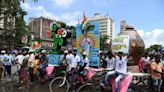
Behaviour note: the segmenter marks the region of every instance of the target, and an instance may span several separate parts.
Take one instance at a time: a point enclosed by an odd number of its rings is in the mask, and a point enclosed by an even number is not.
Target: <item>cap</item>
[[[42,50],[41,53],[46,53],[46,50]]]
[[[99,54],[103,52],[101,51],[100,49]]]
[[[6,51],[4,50],[2,50],[1,53],[6,53]]]
[[[35,51],[31,49],[30,51],[29,49],[29,53],[32,52],[33,52]]]
[[[86,55],[86,52],[83,52],[83,55]]]
[[[65,52],[64,50],[64,53],[68,53],[67,49]]]

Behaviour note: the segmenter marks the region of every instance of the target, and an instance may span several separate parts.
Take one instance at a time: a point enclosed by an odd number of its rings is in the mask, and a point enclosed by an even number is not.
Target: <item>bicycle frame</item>
[[[64,78],[64,79],[61,85],[58,86],[61,87],[65,84],[65,83],[67,79],[65,75]]]

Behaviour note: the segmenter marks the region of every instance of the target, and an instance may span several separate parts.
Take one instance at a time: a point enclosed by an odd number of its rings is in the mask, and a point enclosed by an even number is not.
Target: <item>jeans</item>
[[[162,80],[160,79],[152,78],[152,80],[154,91],[159,92],[160,92],[160,88],[162,83]]]
[[[115,86],[116,90],[115,88],[116,92],[120,92],[120,82],[125,76],[125,74],[117,72],[118,71],[111,71],[107,73],[105,77],[105,84],[107,84],[108,86],[109,82],[109,81],[111,78],[116,76],[115,83],[116,83]]]
[[[6,77],[6,71],[9,76],[10,78],[11,74],[11,65],[5,65],[4,77],[5,75]]]

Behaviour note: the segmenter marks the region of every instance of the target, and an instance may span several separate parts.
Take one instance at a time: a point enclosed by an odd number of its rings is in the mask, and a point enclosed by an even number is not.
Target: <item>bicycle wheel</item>
[[[49,87],[50,92],[67,92],[69,88],[69,84],[67,80],[66,80],[65,79],[65,77],[57,77],[55,78],[50,82]],[[64,79],[65,80],[65,81],[64,83]]]
[[[100,92],[100,87],[96,86],[95,87],[92,83],[89,83],[85,84],[79,87],[77,91],[78,92]]]

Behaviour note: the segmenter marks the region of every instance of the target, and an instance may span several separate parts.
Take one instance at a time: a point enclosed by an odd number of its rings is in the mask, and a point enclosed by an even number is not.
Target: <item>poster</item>
[[[128,35],[118,35],[120,36],[116,36],[113,41],[112,46],[113,53],[114,52],[116,53],[120,51],[124,53],[129,54],[130,46],[130,36]]]
[[[49,54],[48,57],[48,64],[51,66],[59,66],[60,64],[60,56],[62,55]]]
[[[78,50],[80,56],[82,59],[82,53],[85,52],[86,52],[88,59],[89,57],[90,63],[89,65],[91,66],[98,67],[99,65],[99,57],[98,55],[100,47],[100,36],[99,27],[99,23],[97,22],[90,22],[89,24],[92,28],[84,30],[81,28],[83,27],[82,24],[78,24],[76,28],[76,47]]]

